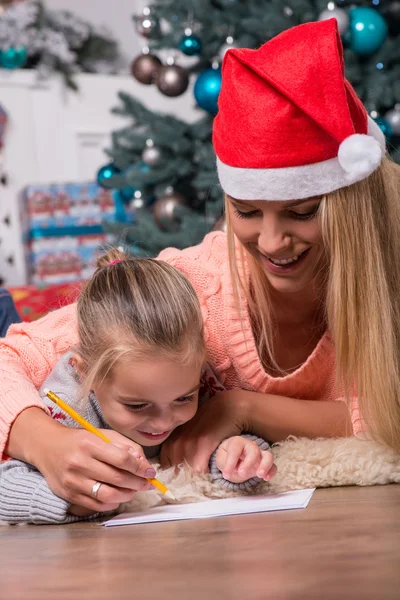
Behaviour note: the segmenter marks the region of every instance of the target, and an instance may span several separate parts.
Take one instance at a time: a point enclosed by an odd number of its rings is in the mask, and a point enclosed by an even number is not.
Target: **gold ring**
[[[102,483],[97,481],[97,482],[94,483],[92,487],[91,494],[94,499],[97,499],[98,493]]]

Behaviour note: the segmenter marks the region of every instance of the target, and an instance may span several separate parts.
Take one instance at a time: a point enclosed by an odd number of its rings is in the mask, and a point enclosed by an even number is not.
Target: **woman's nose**
[[[268,255],[273,255],[280,251],[289,249],[292,244],[292,238],[290,234],[281,223],[273,219],[264,219],[261,225],[258,241],[259,250]]]

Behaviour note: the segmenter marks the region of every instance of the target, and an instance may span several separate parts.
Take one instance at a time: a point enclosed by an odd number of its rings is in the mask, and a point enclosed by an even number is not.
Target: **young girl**
[[[83,291],[78,302],[78,347],[63,356],[40,390],[40,394],[53,418],[69,427],[80,427],[74,420],[47,399],[44,389],[49,388],[81,413],[91,423],[98,428],[115,430],[133,442],[128,446],[136,465],[136,479],[117,500],[113,487],[106,483],[88,478],[86,485],[86,496],[91,497],[92,505],[88,511],[88,499],[77,495],[70,504],[52,492],[42,474],[29,464],[14,460],[0,464],[0,519],[13,523],[65,523],[101,511],[113,510],[123,501],[130,501],[135,490],[147,490],[152,487],[144,477],[155,477],[155,472],[145,457],[155,457],[159,452],[160,446],[176,428],[193,418],[197,410],[201,373],[205,359],[202,319],[198,300],[192,287],[185,277],[168,264],[161,261],[127,258],[119,250],[113,249],[99,260],[98,269]],[[242,436],[225,439],[211,460],[211,473],[225,485],[235,485],[250,490],[261,478],[269,479],[275,472],[271,453],[266,450],[269,444],[254,436]],[[93,436],[87,443],[106,444]]]
[[[160,454],[164,465],[180,463],[184,458],[198,470],[207,469],[210,456],[222,440],[245,429],[271,441],[283,440],[290,434],[312,438],[364,434],[400,450],[400,169],[386,157],[383,133],[369,116],[344,75],[343,52],[335,19],[300,25],[284,32],[256,50],[232,49],[225,54],[218,114],[214,121],[214,142],[221,185],[226,194],[227,233],[210,233],[199,246],[181,251],[167,248],[159,257],[185,274],[194,287],[201,304],[207,350],[211,366],[226,389],[200,407],[194,418],[167,439]],[[55,423],[44,414],[36,391],[61,354],[76,344],[76,306],[69,306],[34,324],[14,325],[0,348],[0,441],[11,455],[35,464],[60,495],[69,499],[86,492],[88,476],[105,481],[125,476],[109,455],[101,453],[102,462],[91,448],[81,448],[86,434],[81,431],[74,448],[80,448],[79,468],[71,468],[70,430],[61,435]],[[110,465],[108,480],[102,470],[103,461]]]

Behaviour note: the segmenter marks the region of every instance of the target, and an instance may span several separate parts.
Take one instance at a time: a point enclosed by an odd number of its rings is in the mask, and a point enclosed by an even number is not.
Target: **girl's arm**
[[[290,435],[312,438],[323,437],[343,437],[352,435],[351,421],[348,408],[343,401],[303,400],[274,395],[235,389],[221,392],[199,408],[198,412],[190,422],[178,428],[162,446],[161,455],[162,467],[182,463],[184,458],[196,471],[207,472],[210,457],[222,440],[228,437],[240,435],[242,431],[251,432],[271,442],[283,441]]]
[[[0,464],[0,520],[12,524],[24,523],[37,524],[58,524],[69,523],[80,520],[82,518],[68,514],[70,504],[66,501],[52,493],[45,479],[38,470],[23,461],[10,460]]]
[[[276,474],[276,467],[273,463],[273,456],[269,450],[270,446],[265,440],[254,435],[248,434],[243,434],[240,436],[236,436],[225,439],[211,456],[209,467],[212,478],[222,487],[232,490],[244,490],[251,493],[263,480],[268,481]]]

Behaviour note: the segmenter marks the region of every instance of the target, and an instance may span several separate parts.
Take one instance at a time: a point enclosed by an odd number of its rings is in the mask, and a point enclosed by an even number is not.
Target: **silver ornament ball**
[[[130,201],[129,206],[130,210],[134,211],[143,209],[146,205],[146,202],[144,196],[139,192],[135,192],[133,199]]]
[[[177,232],[180,228],[180,220],[176,215],[176,209],[181,206],[186,206],[186,200],[183,195],[175,191],[174,191],[160,198],[153,204],[153,216],[156,223],[160,229],[170,232]]]
[[[390,124],[392,131],[393,135],[398,136],[400,136],[400,105],[395,105],[397,106],[393,109],[389,110],[384,116],[385,120]]]
[[[238,47],[235,42],[232,36],[228,36],[225,43],[221,46],[219,53],[219,56],[222,60],[229,49],[234,49]]]
[[[135,25],[137,33],[142,36],[146,38],[150,38],[155,36],[159,31],[159,20],[150,14],[145,14],[140,16],[135,19]]]
[[[187,69],[175,64],[168,65],[168,64],[161,67],[157,73],[156,84],[161,93],[170,97],[175,97],[184,93],[188,87],[189,81],[189,75]]]
[[[156,56],[149,53],[143,54],[135,58],[131,65],[131,73],[135,78],[137,80],[143,84],[148,85],[152,84],[156,77],[158,70],[161,68],[162,64],[160,60],[157,56]]]
[[[345,34],[348,28],[349,24],[349,16],[347,12],[343,9],[336,7],[333,2],[328,3],[328,8],[321,12],[319,16],[319,21],[327,20],[331,18],[335,18],[338,24],[338,28],[341,35]]]
[[[154,145],[150,145],[145,148],[142,153],[142,160],[148,165],[152,167],[156,167],[162,161],[163,155],[162,149]]]

